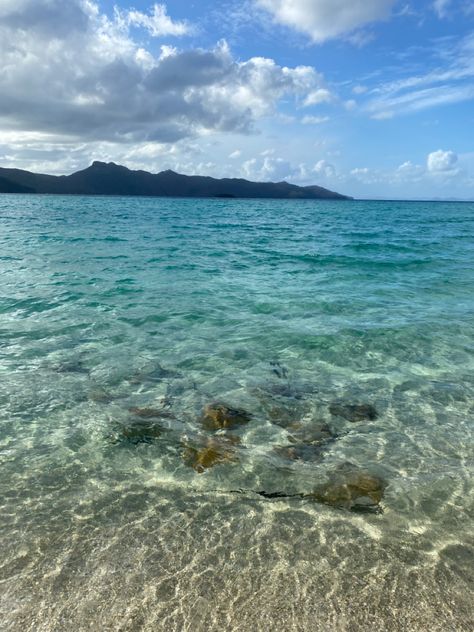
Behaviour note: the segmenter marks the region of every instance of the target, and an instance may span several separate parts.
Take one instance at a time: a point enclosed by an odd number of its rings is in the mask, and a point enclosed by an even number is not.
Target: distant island
[[[57,176],[38,174],[23,170],[4,168],[0,168],[0,193],[100,195],[149,196],[177,197],[236,198],[311,199],[347,200],[351,198],[318,186],[299,186],[285,182],[253,182],[243,179],[231,178],[219,179],[201,176],[186,176],[169,170],[154,174],[144,171],[134,171],[120,165],[95,161],[90,167],[67,176]]]

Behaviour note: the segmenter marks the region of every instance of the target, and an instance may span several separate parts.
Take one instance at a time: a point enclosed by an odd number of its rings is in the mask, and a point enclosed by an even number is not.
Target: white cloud
[[[150,15],[136,10],[125,11],[115,8],[116,20],[123,26],[141,27],[147,30],[151,36],[155,37],[172,36],[181,36],[191,34],[191,28],[188,23],[181,21],[175,22],[168,16],[166,6],[162,4],[154,4]]]
[[[276,182],[285,181],[305,183],[309,182],[314,184],[314,178],[304,163],[295,165],[290,161],[275,154],[274,149],[261,153],[261,158],[253,158],[244,162],[241,167],[241,175],[245,178],[256,181],[271,181]]]
[[[258,181],[282,181],[291,177],[293,169],[289,162],[279,157],[265,156],[262,160],[252,159],[243,163],[242,170],[244,177]]]
[[[444,43],[438,42],[431,52],[434,59],[442,60],[443,64],[429,70],[423,74],[408,76],[398,80],[383,83],[368,93],[365,109],[373,119],[391,118],[400,114],[408,114],[436,107],[457,103],[474,99],[474,32],[462,39],[455,41],[448,39]],[[407,62],[406,58],[400,72],[405,73]],[[419,51],[415,50],[415,55],[419,56]]]
[[[303,103],[304,107],[308,107],[316,105],[323,103],[327,103],[331,102],[334,98],[332,94],[328,89],[324,88],[319,88],[310,92],[305,99]]]
[[[448,13],[448,9],[451,4],[451,0],[434,0],[433,4],[433,8],[436,13],[440,19],[444,18],[446,17]]]
[[[407,160],[394,169],[388,168],[358,167],[350,170],[346,180],[343,174],[338,178],[341,183],[347,182],[346,189],[356,191],[359,185],[365,187],[366,195],[371,189],[377,196],[386,197],[393,195],[399,198],[436,197],[446,197],[461,193],[458,197],[466,197],[461,191],[468,191],[470,176],[464,165],[469,164],[467,159],[462,167],[458,167],[459,157],[452,151],[439,150],[428,154],[425,166]]]
[[[390,14],[391,9],[396,0],[256,0],[257,4],[271,13],[277,22],[310,36],[314,42],[322,42],[352,32],[356,29],[368,23],[387,18]]]
[[[425,168],[420,165],[415,164],[410,161],[404,161],[395,171],[393,175],[390,179],[394,182],[398,182],[405,183],[409,182],[413,183],[416,182],[420,182],[424,176],[426,171]]]
[[[241,150],[236,150],[231,153],[230,153],[228,157],[231,159],[236,159],[240,157],[242,153]]]
[[[305,125],[318,125],[329,121],[331,119],[327,116],[305,116],[301,119],[301,123]]]
[[[389,120],[393,118],[394,116],[394,112],[392,111],[387,110],[387,111],[382,110],[380,111],[375,111],[371,116],[372,119],[377,120]]]
[[[445,174],[449,172],[455,172],[457,166],[458,158],[457,154],[452,151],[437,150],[429,154],[427,158],[427,167],[429,172],[437,174],[441,173]]]
[[[355,168],[351,170],[350,174],[357,177],[362,176],[368,176],[366,175],[370,174],[370,169],[365,167],[363,168]]]
[[[336,175],[336,171],[335,166],[329,163],[325,160],[319,160],[313,168],[312,171],[320,177],[327,178],[331,178]]]
[[[101,13],[97,4],[88,0],[0,0],[0,129],[41,132],[86,142],[147,143],[166,143],[218,131],[249,133],[260,118],[275,114],[281,99],[294,99],[301,103],[319,93],[322,77],[310,66],[281,67],[271,59],[256,57],[246,60],[235,60],[226,44],[222,42],[212,50],[192,49],[182,51],[164,44],[158,56],[133,39],[130,26],[141,26],[153,33],[184,34],[186,26],[169,18],[163,5],[157,4],[150,15],[135,11],[116,13],[113,20]]]

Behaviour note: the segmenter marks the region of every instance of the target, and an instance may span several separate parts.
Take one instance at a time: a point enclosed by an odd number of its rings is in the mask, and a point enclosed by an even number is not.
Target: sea
[[[444,631],[473,631],[474,543],[474,203],[359,201],[192,199],[1,195],[0,206],[0,626],[3,632],[158,631]]]

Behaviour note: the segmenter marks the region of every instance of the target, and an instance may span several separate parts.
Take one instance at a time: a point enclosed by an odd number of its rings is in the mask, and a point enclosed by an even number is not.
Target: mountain
[[[284,182],[253,182],[242,179],[218,179],[200,176],[186,176],[169,170],[154,174],[143,171],[133,171],[123,166],[96,161],[90,167],[67,176],[52,176],[15,169],[0,168],[0,193],[31,193],[54,194],[159,196],[188,197],[257,198],[312,199],[353,199],[318,186],[310,186],[302,187]]]
[[[32,193],[36,192],[31,188],[20,184],[14,181],[0,176],[0,193]]]

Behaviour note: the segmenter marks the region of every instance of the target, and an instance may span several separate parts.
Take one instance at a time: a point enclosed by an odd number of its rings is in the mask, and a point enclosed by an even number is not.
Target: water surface
[[[196,200],[2,195],[0,199],[0,616],[3,630],[39,631],[88,630],[473,630],[473,531],[474,295],[474,204],[438,203]],[[354,512],[318,503],[309,495],[347,464],[383,480],[386,486],[378,512]],[[230,431],[241,443],[230,448],[231,458],[199,473],[186,456],[186,448],[200,449],[215,433],[201,427],[202,408],[215,400],[249,412],[251,421]],[[371,404],[378,417],[352,422],[330,412],[333,404]],[[320,446],[294,455],[295,435],[325,427],[332,436]],[[159,419],[136,418],[133,409],[151,408],[166,413]],[[259,492],[289,496],[266,499]]]

